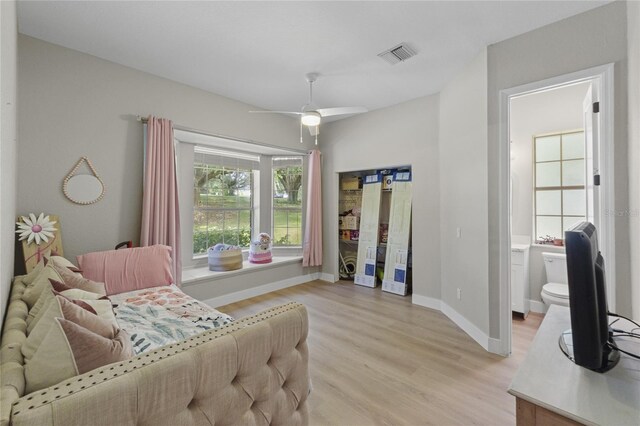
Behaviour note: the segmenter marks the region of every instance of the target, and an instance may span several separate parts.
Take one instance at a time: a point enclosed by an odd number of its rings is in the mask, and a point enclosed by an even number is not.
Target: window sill
[[[185,286],[196,284],[200,282],[217,280],[273,268],[289,264],[302,263],[302,256],[274,256],[272,263],[262,264],[254,264],[244,260],[242,269],[230,271],[210,271],[207,265],[193,268],[183,269],[182,276],[182,284]]]
[[[285,258],[302,257],[302,246],[277,246],[271,248],[273,259],[276,263],[276,258],[280,258],[285,257]],[[190,270],[203,268],[208,269],[208,254],[201,254],[192,257],[192,263],[188,266],[183,267],[183,272]],[[250,248],[242,248],[243,265],[249,264],[248,263]]]

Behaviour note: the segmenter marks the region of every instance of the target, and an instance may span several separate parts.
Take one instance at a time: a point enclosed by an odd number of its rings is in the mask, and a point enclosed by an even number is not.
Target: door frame
[[[509,127],[510,123],[509,102],[512,97],[578,82],[592,80],[598,87],[600,107],[600,132],[599,145],[601,185],[601,195],[599,208],[601,221],[599,237],[601,249],[605,255],[607,264],[606,273],[608,300],[610,309],[615,310],[616,305],[615,256],[615,215],[610,214],[615,208],[614,161],[614,63],[599,66],[505,89],[499,91],[499,147],[498,151],[499,183],[498,235],[499,247],[499,301],[500,305],[499,322],[499,353],[508,356],[511,352],[512,328],[511,319],[511,291],[510,287],[511,277],[511,219],[509,213],[510,193],[509,195],[510,159]]]

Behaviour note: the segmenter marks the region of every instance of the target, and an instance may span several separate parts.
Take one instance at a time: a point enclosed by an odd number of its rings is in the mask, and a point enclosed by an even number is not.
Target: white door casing
[[[499,336],[489,350],[507,356],[511,354],[511,291],[510,287],[511,273],[511,233],[509,182],[510,171],[509,104],[512,97],[578,82],[591,81],[597,92],[600,112],[593,116],[592,126],[597,126],[597,160],[600,183],[598,203],[593,206],[593,215],[599,226],[598,232],[599,246],[608,265],[605,269],[608,301],[610,310],[615,311],[616,304],[615,281],[615,202],[614,166],[614,63],[603,65],[499,91],[499,124],[498,166],[499,172],[498,218],[499,224],[498,228],[499,310]]]
[[[594,103],[598,102],[597,89],[597,85],[590,84],[586,95],[583,102],[585,149],[585,176],[586,198],[586,220],[594,224],[598,230],[600,229],[598,205],[599,205],[599,193],[594,181],[594,176],[599,174],[599,157],[598,153],[599,141],[599,114],[594,112]]]

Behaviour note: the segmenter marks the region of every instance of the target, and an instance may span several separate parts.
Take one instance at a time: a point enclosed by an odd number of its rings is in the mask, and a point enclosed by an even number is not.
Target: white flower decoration
[[[53,226],[57,221],[50,221],[49,215],[45,216],[42,212],[37,218],[32,212],[29,217],[23,216],[21,217],[23,222],[17,222],[18,227],[19,229],[15,232],[19,234],[19,241],[26,239],[28,244],[35,241],[38,246],[41,242],[48,242],[49,238],[53,238],[56,228]]]

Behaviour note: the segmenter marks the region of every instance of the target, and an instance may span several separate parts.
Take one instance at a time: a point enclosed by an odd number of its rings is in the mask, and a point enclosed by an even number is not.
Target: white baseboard
[[[412,303],[417,305],[436,310],[441,311],[441,300],[429,297],[416,294],[412,294]]]
[[[333,274],[325,273],[318,273],[319,277],[316,279],[320,279],[320,280],[332,283],[334,283],[337,281],[334,275]]]
[[[541,313],[545,314],[547,311],[548,307],[542,302],[535,300],[531,300],[529,301],[530,307],[530,311],[537,313]]]
[[[416,294],[412,294],[412,303],[421,306],[440,311],[445,315],[466,333],[486,350],[493,353],[501,354],[500,340],[496,339],[491,339],[488,335],[483,332],[476,326],[455,310],[441,300]]]
[[[508,356],[509,354],[504,352],[502,346],[501,340],[500,339],[492,338],[489,337],[488,342],[488,346],[487,350],[492,353],[498,354],[504,356]]]
[[[487,351],[489,350],[489,336],[480,330],[477,326],[472,323],[462,315],[445,303],[441,301],[442,308],[442,312]]]
[[[223,295],[205,300],[203,300],[204,303],[215,308],[265,294],[271,292],[319,279],[321,274],[319,272],[310,274],[298,276],[275,282],[270,283],[247,289]]]

